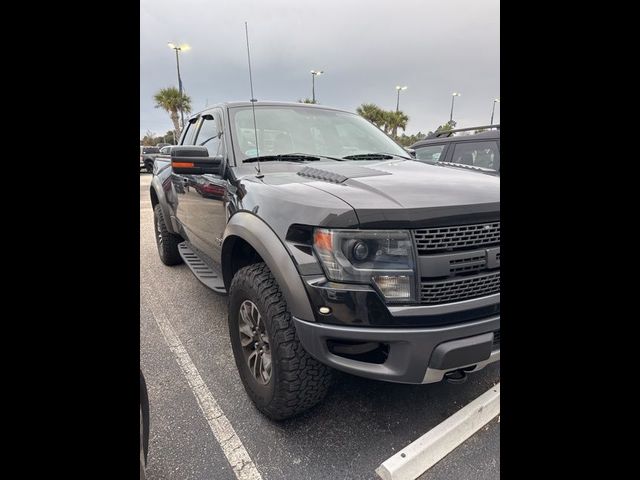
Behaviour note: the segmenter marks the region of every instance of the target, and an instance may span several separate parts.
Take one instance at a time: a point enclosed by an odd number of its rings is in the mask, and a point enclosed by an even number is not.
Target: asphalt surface
[[[186,265],[167,267],[160,262],[155,245],[152,211],[148,191],[152,175],[140,174],[140,289],[140,362],[148,385],[151,416],[151,428],[147,478],[151,480],[228,479],[236,478],[208,424],[173,354],[167,345],[155,319],[158,314],[166,315],[204,381],[234,429],[264,479],[378,479],[374,471],[387,458],[425,433],[500,381],[499,364],[490,365],[482,371],[471,375],[465,384],[404,385],[373,381],[336,372],[334,383],[325,401],[300,417],[279,423],[272,422],[257,411],[245,393],[237,372],[228,337],[225,297],[210,291],[193,276]],[[420,479],[499,479],[499,422],[495,419],[424,474]]]

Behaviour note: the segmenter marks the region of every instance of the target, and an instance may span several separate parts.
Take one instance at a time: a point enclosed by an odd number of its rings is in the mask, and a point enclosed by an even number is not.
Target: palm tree
[[[400,111],[388,111],[384,113],[384,128],[386,132],[391,134],[393,138],[397,138],[397,132],[399,128],[405,131],[409,118],[404,112]]]
[[[371,102],[370,104],[363,104],[356,109],[356,114],[357,113],[361,116],[375,125],[382,128],[385,123],[385,112],[381,108]]]
[[[181,131],[179,120],[179,113],[182,108],[182,112],[189,113],[191,110],[191,98],[183,92],[181,95],[178,89],[174,87],[169,87],[167,88],[163,88],[154,95],[155,107],[157,108],[161,108],[168,112],[173,123],[176,136],[176,138],[179,138]]]

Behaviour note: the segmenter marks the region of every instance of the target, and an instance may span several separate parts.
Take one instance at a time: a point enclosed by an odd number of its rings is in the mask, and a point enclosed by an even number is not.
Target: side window
[[[416,148],[416,159],[423,161],[426,163],[435,163],[439,161],[442,155],[443,150],[445,146],[443,145],[429,145],[425,146]]]
[[[496,141],[484,141],[482,142],[463,142],[456,144],[451,162],[460,164],[469,165],[500,171],[500,153]]]
[[[197,127],[197,119],[192,120],[194,121],[188,123],[186,130],[182,137],[181,145],[194,145],[194,138]]]
[[[210,156],[212,157],[220,154],[220,152],[222,142],[220,137],[220,133],[217,122],[215,117],[211,115],[208,115],[203,118],[203,122],[199,130],[195,143],[195,145],[206,147]]]

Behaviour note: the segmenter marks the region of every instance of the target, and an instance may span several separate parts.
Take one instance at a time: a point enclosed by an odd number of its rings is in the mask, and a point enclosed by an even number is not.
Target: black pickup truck
[[[156,240],[161,261],[168,266],[185,262],[200,281],[215,292],[228,294],[228,320],[231,344],[240,376],[249,396],[263,413],[275,420],[291,417],[318,403],[328,390],[332,368],[378,380],[419,384],[444,380],[463,381],[467,374],[500,359],[500,178],[413,160],[406,151],[376,127],[355,114],[331,108],[294,103],[255,102],[255,123],[250,101],[213,106],[191,117],[178,146],[155,160],[150,196],[154,208]]]

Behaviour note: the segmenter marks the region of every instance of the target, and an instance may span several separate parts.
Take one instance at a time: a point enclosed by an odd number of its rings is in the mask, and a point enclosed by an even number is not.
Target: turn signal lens
[[[389,275],[379,275],[373,277],[374,282],[380,291],[387,300],[394,300],[411,299],[411,284],[410,277],[406,275],[391,276]]]
[[[332,235],[330,230],[320,229],[316,229],[314,233],[314,243],[319,249],[324,250],[331,251],[333,247],[332,244]]]

